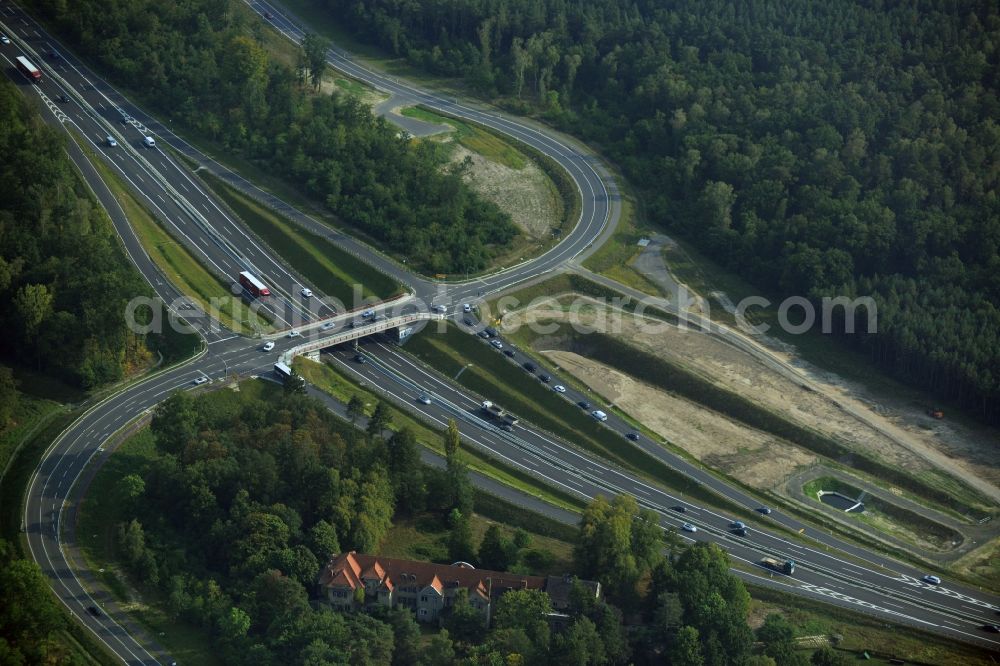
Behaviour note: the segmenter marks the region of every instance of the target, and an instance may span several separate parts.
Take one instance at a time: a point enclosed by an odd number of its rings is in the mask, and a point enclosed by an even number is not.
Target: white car
[[[444,314],[447,310],[446,306],[442,305],[435,305],[431,307],[434,312]]]
[[[301,296],[305,298],[309,298],[313,296],[313,292],[308,288],[303,288],[300,293],[301,293]]]
[[[268,341],[262,346],[263,351],[268,352],[274,349],[275,345],[276,344],[272,341]]]
[[[288,338],[293,338],[300,337],[301,333],[296,330],[291,330],[287,335]]]
[[[110,147],[115,147],[117,146],[117,142],[115,138],[111,135],[107,135],[105,140],[107,145]]]
[[[422,395],[418,398],[418,402],[425,405],[430,405],[432,401],[430,397],[426,395]]]
[[[151,148],[155,147],[155,141],[154,137],[150,136],[146,136],[143,138],[143,142],[146,147]]]
[[[365,319],[373,317],[375,314],[374,310],[370,309],[363,311],[361,315]]]
[[[695,526],[690,523],[685,523],[681,526],[684,531],[694,533],[698,531],[696,526]]]
[[[558,393],[564,393],[566,392],[566,388],[562,385],[555,385],[554,387],[553,385],[553,390]]]
[[[926,575],[922,577],[923,582],[933,585],[940,585],[942,581],[939,577],[932,575]]]
[[[200,385],[204,384],[208,382],[208,378],[206,376],[202,376],[197,378],[192,382],[196,385]]]
[[[5,35],[0,35],[0,43],[6,45],[11,43],[11,40]]]
[[[493,347],[499,350],[503,349],[503,344],[499,340],[493,339],[490,343]]]
[[[472,311],[472,305],[467,303],[463,305],[463,312],[468,313]]]
[[[335,322],[326,322],[321,326],[321,330],[326,331],[331,329],[335,326]]]

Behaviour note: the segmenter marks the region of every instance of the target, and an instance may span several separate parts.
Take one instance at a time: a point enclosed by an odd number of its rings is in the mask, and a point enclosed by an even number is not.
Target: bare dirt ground
[[[530,159],[522,169],[514,169],[487,159],[456,144],[452,157],[452,162],[462,162],[467,157],[471,158],[471,168],[466,175],[466,180],[473,189],[511,215],[512,221],[533,240],[549,236],[552,226],[559,221],[559,196],[547,175]]]
[[[865,419],[883,429],[918,455],[959,477],[963,477],[985,494],[1000,502],[1000,465],[997,465],[995,452],[1000,440],[1000,430],[971,422],[960,421],[949,416],[943,420],[935,420],[927,415],[927,407],[935,403],[932,397],[915,398],[912,391],[905,397],[887,390],[875,390],[858,382],[848,381],[837,375],[823,370],[801,358],[794,346],[769,336],[753,337],[783,361],[799,369],[828,397],[865,413]],[[725,292],[715,291],[709,294],[729,312],[732,304]],[[659,270],[669,272],[669,267],[637,265],[636,269],[650,272],[653,278]],[[702,298],[691,292],[697,305],[689,309],[700,313]],[[674,243],[667,236],[657,236],[664,248]]]
[[[700,406],[639,381],[608,366],[568,351],[549,351],[545,353],[555,363],[665,439],[681,447],[708,465],[760,489],[776,489],[793,470],[818,461],[814,455],[778,438],[747,427]]]
[[[918,474],[930,472],[933,468],[927,457],[914,455],[911,441],[904,447],[840,408],[825,395],[808,389],[770,369],[753,358],[711,337],[665,325],[648,326],[630,315],[622,315],[619,322],[612,321],[604,327],[630,344],[694,371],[720,386],[749,397],[760,405],[804,425],[837,437],[857,449],[873,453],[884,461]],[[901,422],[916,444],[930,447],[941,446],[941,431],[946,431],[957,440],[965,440],[965,456],[953,459],[969,474],[979,474],[995,486],[1000,477],[1000,471],[995,464],[987,465],[982,449],[993,450],[996,446],[984,447],[988,437],[974,435],[949,422],[931,422],[932,431],[924,430],[931,418],[912,415],[912,424]],[[607,315],[604,307],[586,307],[572,313],[565,304],[551,301],[526,314],[525,319],[552,320],[590,324]],[[695,438],[689,429],[682,438],[679,428],[670,440],[695,455],[709,437]],[[726,439],[713,450],[702,450],[701,455],[737,455],[742,444],[739,439]],[[830,382],[829,392],[842,402],[859,401],[851,388],[842,383]],[[789,465],[783,469],[786,476],[792,473]],[[868,409],[863,400],[856,405]],[[817,380],[832,381],[827,376]],[[774,473],[767,476],[773,482]]]

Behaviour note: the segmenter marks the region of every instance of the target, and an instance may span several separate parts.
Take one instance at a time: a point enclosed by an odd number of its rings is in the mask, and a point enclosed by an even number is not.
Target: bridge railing
[[[367,323],[320,337],[309,341],[285,351],[281,357],[281,361],[290,365],[295,356],[304,354],[358,339],[393,328],[398,328],[407,324],[419,321],[443,320],[446,315],[430,312],[419,312],[384,319]]]

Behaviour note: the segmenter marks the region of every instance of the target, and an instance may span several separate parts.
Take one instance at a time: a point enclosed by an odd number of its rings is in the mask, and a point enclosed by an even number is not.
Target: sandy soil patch
[[[742,425],[693,403],[639,381],[611,367],[568,351],[549,351],[545,354],[558,365],[665,439],[687,451],[697,459],[756,488],[775,489],[799,467],[813,464],[817,459],[814,455],[778,438]]]
[[[749,397],[761,406],[801,424],[836,437],[848,445],[874,454],[886,462],[917,473],[933,469],[929,462],[839,407],[826,395],[810,390],[778,373],[746,354],[712,337],[663,325],[650,327],[629,314],[612,318],[602,328],[641,349],[694,371],[724,388]],[[578,308],[574,312],[563,302],[551,300],[522,315],[525,320],[550,320],[591,324],[608,314],[603,306]],[[539,349],[559,349],[558,341],[540,338],[536,341]],[[994,465],[987,470],[993,483],[1000,478],[1000,473]],[[971,473],[976,467],[963,460]],[[845,390],[844,400],[850,399]]]
[[[534,162],[529,160],[523,169],[514,169],[487,159],[456,144],[451,160],[456,163],[464,161],[467,157],[471,159],[471,167],[464,178],[474,190],[510,214],[512,221],[528,236],[533,239],[548,237],[554,225],[558,224],[560,211],[558,193],[548,177]]]

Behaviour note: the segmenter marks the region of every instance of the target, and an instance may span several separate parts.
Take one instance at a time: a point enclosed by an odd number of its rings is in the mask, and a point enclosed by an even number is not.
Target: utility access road
[[[47,121],[83,137],[100,160],[109,165],[208,267],[229,279],[240,270],[249,270],[277,288],[271,313],[276,321],[318,336],[342,329],[354,315],[323,310],[322,293],[305,302],[299,295],[304,282],[294,269],[261,246],[163,146],[169,146],[305,227],[328,238],[408,285],[414,297],[401,304],[383,304],[378,311],[435,304],[449,307],[502,290],[557,269],[598,243],[613,227],[621,210],[613,181],[593,157],[554,134],[489,110],[468,107],[367,70],[338,48],[330,52],[331,63],[349,75],[442,112],[481,123],[535,147],[566,169],[578,186],[582,200],[581,219],[557,246],[540,256],[491,276],[449,286],[410,274],[404,267],[340,232],[333,231],[238,176],[196,150],[86,68],[13,3],[0,2],[0,28],[15,39],[0,52],[9,64],[15,55],[28,55],[44,70],[41,84],[29,84],[8,68],[27,95],[37,100]],[[191,363],[154,374],[95,405],[51,446],[32,478],[25,504],[24,523],[30,550],[51,580],[60,600],[126,663],[170,663],[171,659],[148,634],[114,609],[86,571],[72,567],[72,530],[62,518],[78,501],[79,480],[92,460],[108,453],[103,446],[108,437],[145,415],[171,392],[203,385],[236,373],[265,374],[278,356],[302,340],[279,336],[272,351],[262,351],[261,340],[233,335],[192,312],[186,314],[206,339],[205,351]],[[763,524],[755,525],[745,543],[727,531],[727,519],[585,454],[528,424],[515,434],[494,432],[470,412],[480,399],[456,388],[428,369],[413,370],[411,361],[388,346],[372,344],[369,380],[435,423],[447,415],[460,417],[466,440],[583,498],[626,491],[659,513],[663,526],[679,523],[670,513],[675,502],[687,505],[685,521],[700,528],[693,538],[712,539],[752,566],[762,552],[794,555],[804,546],[788,541]],[[1000,606],[995,598],[947,585],[932,590],[895,568],[886,573],[874,555],[860,561],[844,556],[827,556],[812,547],[798,560],[802,563],[789,590],[870,612],[891,621],[917,625],[962,640],[985,642],[972,626]],[[134,261],[163,300],[173,303],[181,295],[146,256],[117,204],[84,154],[70,146],[70,154],[112,218]],[[269,22],[294,40],[304,32],[274,7],[249,3],[270,14]],[[429,411],[414,405],[414,380],[436,395]],[[748,575],[773,583],[774,577],[762,571]],[[144,147],[147,135],[155,138],[156,148]]]

